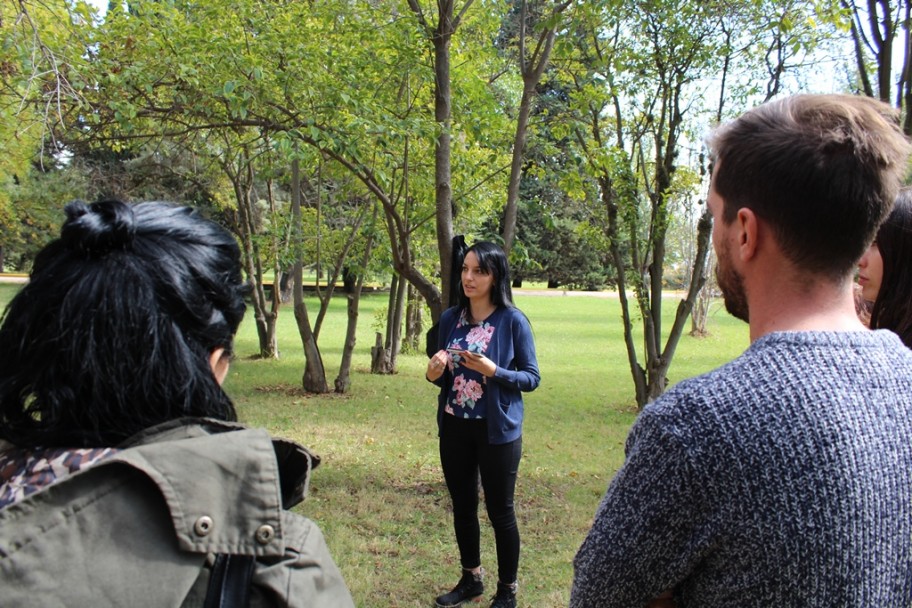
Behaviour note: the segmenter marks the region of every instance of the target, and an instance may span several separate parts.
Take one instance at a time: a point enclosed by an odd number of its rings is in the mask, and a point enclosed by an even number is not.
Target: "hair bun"
[[[120,200],[103,200],[88,205],[81,201],[74,201],[66,205],[65,210],[67,218],[61,230],[61,238],[68,248],[92,257],[100,257],[112,251],[126,250],[131,247],[136,232],[134,212],[130,206]]]

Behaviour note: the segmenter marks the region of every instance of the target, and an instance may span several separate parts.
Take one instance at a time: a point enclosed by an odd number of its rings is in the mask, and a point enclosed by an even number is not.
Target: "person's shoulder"
[[[671,387],[662,395],[645,406],[638,416],[637,424],[662,427],[667,432],[685,437],[710,433],[724,420],[738,415],[744,410],[739,406],[745,388],[751,381],[752,366],[747,360],[745,352],[735,359],[715,369],[700,375],[682,380]]]
[[[331,555],[323,533],[316,523],[302,515],[285,510],[282,514],[282,531],[284,539],[284,554],[281,559],[258,560],[253,577],[254,591],[262,593],[272,598],[281,597],[283,605],[334,608],[354,607],[354,602],[343,578]],[[250,605],[263,605],[252,601]]]
[[[453,323],[458,317],[460,309],[459,306],[453,306],[446,309],[441,313],[440,322],[441,324],[448,323]]]
[[[816,392],[833,399],[835,389],[848,383],[848,376],[876,374],[876,370],[888,368],[912,374],[912,354],[895,335],[875,335],[880,332],[776,332],[757,339],[739,356],[712,371],[678,382],[654,402],[646,406],[643,413],[676,427],[725,425],[740,424],[762,415],[764,410],[779,410],[788,399],[800,405],[808,393]],[[886,375],[897,376],[896,371]]]
[[[501,313],[504,319],[509,319],[510,322],[516,322],[528,326],[530,325],[529,319],[522,310],[514,306],[504,306]]]

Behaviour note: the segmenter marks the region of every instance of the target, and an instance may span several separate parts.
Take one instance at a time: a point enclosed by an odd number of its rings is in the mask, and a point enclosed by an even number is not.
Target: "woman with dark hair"
[[[526,316],[513,305],[508,262],[502,249],[491,242],[477,242],[466,250],[458,292],[459,304],[442,313],[439,324],[438,350],[429,361],[426,378],[440,387],[437,417],[442,468],[453,505],[454,527],[463,573],[456,587],[435,599],[439,608],[457,606],[484,593],[480,553],[480,531],[478,515],[478,473],[481,479],[488,516],[494,529],[499,579],[491,608],[515,608],[520,541],[514,508],[514,493],[522,445],[523,391],[532,391],[539,385],[540,379],[531,329]]]
[[[871,303],[869,328],[874,329],[889,329],[898,335],[908,347],[912,348],[912,197],[912,189],[904,188],[898,196],[891,213],[879,228],[875,240],[859,261],[858,283],[861,287],[863,299]]]
[[[220,386],[228,371],[234,335],[246,311],[239,248],[231,234],[187,208],[160,203],[127,204],[111,200],[91,204],[69,203],[60,237],[38,254],[29,281],[7,306],[0,329],[0,580],[4,605],[216,605],[237,594],[252,605],[348,606],[354,605],[316,524],[287,510],[304,498],[310,472],[320,460],[304,448],[237,424],[234,406]]]

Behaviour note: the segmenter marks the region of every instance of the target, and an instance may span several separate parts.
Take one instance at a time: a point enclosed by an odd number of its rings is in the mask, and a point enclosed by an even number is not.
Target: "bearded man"
[[[627,440],[625,463],[610,484],[577,557],[570,605],[575,608],[634,607],[659,604],[685,607],[910,606],[912,598],[912,354],[890,331],[867,331],[856,316],[852,287],[853,269],[891,207],[905,172],[909,147],[893,110],[881,102],[856,96],[802,95],[767,103],[718,128],[708,139],[714,165],[708,204],[714,218],[713,245],[718,257],[717,275],[729,313],[749,323],[751,346],[735,360],[708,374],[679,383],[641,412]]]

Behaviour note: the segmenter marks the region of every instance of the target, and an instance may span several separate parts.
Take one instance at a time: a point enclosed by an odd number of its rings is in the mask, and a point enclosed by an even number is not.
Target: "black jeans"
[[[520,547],[520,538],[514,508],[514,493],[522,447],[522,439],[502,445],[488,444],[486,420],[467,420],[445,414],[440,439],[440,454],[443,473],[453,502],[454,528],[463,568],[470,569],[480,566],[480,532],[478,514],[478,501],[477,472],[480,472],[488,516],[495,533],[499,580],[504,583],[514,583],[517,577]]]

